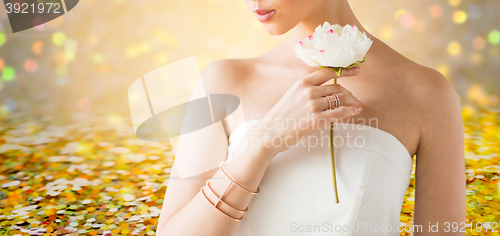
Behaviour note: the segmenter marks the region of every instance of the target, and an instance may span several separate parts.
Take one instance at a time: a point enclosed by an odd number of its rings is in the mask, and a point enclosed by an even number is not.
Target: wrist
[[[277,147],[276,147],[270,143],[263,143],[262,145],[257,148],[257,151],[262,158],[270,161],[280,152],[281,152],[279,148]]]
[[[261,159],[269,162],[280,152],[279,148],[272,144],[271,138],[272,136],[267,129],[260,128],[256,127],[251,127],[253,128],[249,130],[247,138],[249,138],[248,145],[254,152],[253,156],[257,156]]]

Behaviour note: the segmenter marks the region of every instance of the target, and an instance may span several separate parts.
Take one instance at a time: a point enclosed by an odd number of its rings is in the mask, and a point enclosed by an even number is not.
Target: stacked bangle
[[[219,197],[211,187],[209,183],[210,179],[208,180],[207,180],[206,184],[214,195],[218,198],[218,202],[214,205],[217,206],[219,202],[222,202],[233,209],[242,213],[244,213],[248,210],[248,206],[245,210],[241,210],[234,207],[222,200],[222,198],[225,194],[229,188],[229,186],[223,194]]]
[[[207,180],[206,185],[210,190],[218,199],[218,201],[214,204],[206,195],[203,188],[204,186],[201,189],[201,191],[206,200],[215,208],[222,213],[232,219],[236,221],[239,221],[243,219],[243,216],[239,217],[241,218],[236,218],[231,216],[223,211],[217,207],[219,203],[220,202],[221,202],[235,210],[241,213],[244,213],[248,211],[248,206],[246,209],[242,210],[234,207],[229,204],[222,199],[228,191],[230,187],[233,183],[237,186],[246,191],[252,194],[256,194],[260,192],[260,188],[257,188],[257,191],[251,191],[245,188],[239,184],[232,178],[226,172],[223,167],[224,162],[221,162],[219,166],[223,173],[228,177],[231,182],[226,189],[223,194],[219,197],[211,187],[210,184],[210,180],[211,179]]]
[[[216,209],[225,215],[232,219],[236,221],[239,221],[243,219],[243,216],[242,216],[239,218],[237,218],[233,217],[219,209],[218,207],[217,209],[217,204],[212,203],[208,198],[204,192],[203,188],[202,186],[201,191],[203,194],[206,200]]]
[[[239,184],[232,178],[230,177],[224,169],[223,167],[224,163],[225,162],[221,162],[219,166],[220,168],[223,172],[231,181],[233,183],[242,189],[252,194],[256,194],[260,192],[260,190],[258,187],[256,192],[252,191],[251,191],[245,188]]]

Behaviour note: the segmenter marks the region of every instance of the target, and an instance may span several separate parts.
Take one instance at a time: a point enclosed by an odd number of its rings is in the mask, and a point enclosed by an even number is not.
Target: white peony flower
[[[309,65],[313,66],[341,68],[349,68],[354,66],[358,63],[364,62],[364,57],[373,42],[371,39],[367,38],[366,34],[361,32],[356,26],[352,26],[348,24],[343,27],[337,24],[331,26],[327,21],[322,25],[318,26],[313,34],[296,44],[294,50],[299,58]],[[337,74],[340,74],[340,68]]]

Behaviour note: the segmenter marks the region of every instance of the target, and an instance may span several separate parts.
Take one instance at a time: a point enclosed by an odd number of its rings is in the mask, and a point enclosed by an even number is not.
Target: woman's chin
[[[264,27],[264,28],[269,34],[274,35],[282,35],[289,31],[282,28],[276,26],[276,25],[269,24],[265,24]]]

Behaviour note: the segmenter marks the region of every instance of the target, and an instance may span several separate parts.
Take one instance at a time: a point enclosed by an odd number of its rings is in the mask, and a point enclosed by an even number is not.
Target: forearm
[[[239,222],[232,219],[222,213],[211,205],[203,195],[200,190],[191,201],[183,208],[169,219],[161,230],[157,235],[162,236],[173,236],[180,235],[184,236],[195,235],[235,235]],[[267,149],[256,147],[249,147],[236,158],[227,161],[223,167],[226,171],[237,183],[250,190],[255,191],[259,185],[268,166],[275,154],[271,151]],[[253,195],[233,184],[220,169],[219,169],[210,180],[210,185],[215,193],[220,197],[225,192],[227,187],[231,184],[223,198],[226,203],[238,209],[246,209],[251,201]],[[217,208],[235,218],[239,218],[244,214],[235,210],[223,203],[219,201]],[[217,203],[218,199],[205,184],[203,191],[213,204]]]

